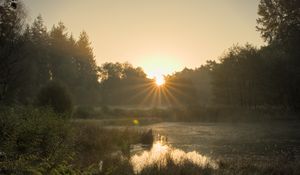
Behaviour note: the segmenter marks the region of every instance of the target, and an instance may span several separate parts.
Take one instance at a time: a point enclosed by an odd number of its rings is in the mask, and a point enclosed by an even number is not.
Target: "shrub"
[[[73,148],[73,133],[69,122],[59,115],[50,110],[43,109],[23,108],[9,108],[0,112],[0,152],[5,155],[0,161],[0,173],[9,174],[44,174],[49,172],[53,172],[57,170],[66,170],[68,163],[71,159],[74,153]]]
[[[65,86],[60,83],[51,81],[46,86],[41,89],[38,95],[37,102],[37,103],[39,106],[48,107],[52,108],[55,112],[60,113],[72,112],[73,106],[71,95]]]
[[[130,145],[138,143],[140,139],[140,133],[134,130],[128,129],[106,129],[102,126],[97,123],[93,121],[89,122],[85,120],[81,120],[83,121],[74,122],[74,125],[76,152],[77,153],[76,160],[74,160],[74,164],[78,167],[87,167],[94,164],[98,164],[100,160],[104,160],[109,158],[113,154],[117,152],[121,152],[121,154],[125,156],[129,156],[130,152]]]

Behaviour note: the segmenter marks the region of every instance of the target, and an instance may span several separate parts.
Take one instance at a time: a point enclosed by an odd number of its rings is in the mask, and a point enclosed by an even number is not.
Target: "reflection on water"
[[[189,152],[185,152],[182,150],[174,148],[170,145],[167,144],[160,141],[156,141],[158,142],[155,142],[150,150],[146,150],[141,153],[134,154],[131,158],[131,162],[133,166],[135,172],[138,173],[144,168],[148,166],[155,165],[159,166],[160,167],[166,166],[167,162],[168,159],[173,161],[176,165],[180,165],[187,161],[199,166],[202,167],[208,166],[215,169],[219,167],[218,166],[217,163],[208,157],[202,155],[195,151]]]
[[[197,151],[206,156],[220,160],[236,160],[241,158],[256,161],[261,161],[272,160],[280,155],[284,156],[287,154],[292,155],[295,159],[300,160],[300,122],[293,122],[280,122],[258,123],[181,123],[175,122],[161,123],[145,126],[146,129],[152,128],[154,134],[157,133],[168,136],[168,142],[173,146],[186,152]]]
[[[163,164],[165,154],[166,155],[171,155],[175,162],[179,163],[181,159],[196,160],[197,164],[202,165],[205,159],[212,166],[216,165],[213,160],[228,161],[251,161],[259,163],[274,161],[283,157],[300,162],[300,122],[292,121],[290,122],[249,123],[185,123],[173,122],[159,123],[137,128],[144,130],[152,129],[154,134],[157,134],[156,141],[165,140],[169,143],[165,145],[154,144],[152,149],[148,148],[144,145],[133,145],[131,151],[132,156],[131,161],[136,171],[140,171],[144,167],[152,164],[156,162]],[[159,137],[158,133],[164,136],[168,138]]]

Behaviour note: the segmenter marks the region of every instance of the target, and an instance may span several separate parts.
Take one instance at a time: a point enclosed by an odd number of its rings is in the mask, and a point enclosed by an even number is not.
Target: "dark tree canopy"
[[[11,7],[11,1],[7,0],[1,0],[0,3],[0,102],[8,101],[12,100],[7,96],[13,96],[16,89],[14,85],[13,86],[14,82],[17,78],[17,74],[20,73],[20,68],[19,63],[20,65],[22,55],[21,51],[24,45],[24,38],[22,37],[22,33],[24,25],[24,21],[26,16],[23,7],[20,2],[16,9]]]
[[[263,108],[267,107],[282,108],[286,110],[300,110],[300,52],[299,48],[300,42],[300,5],[299,0],[261,0],[258,9],[257,29],[269,44],[258,49],[250,44],[232,46],[218,61],[209,61],[204,65],[194,69],[186,68],[171,75],[165,75],[166,83],[160,87],[154,84],[154,80],[148,77],[141,67],[135,67],[129,63],[107,63],[97,66],[92,46],[88,34],[84,31],[76,38],[69,33],[65,25],[61,22],[51,28],[47,29],[41,16],[37,17],[32,24],[25,24],[26,17],[22,3],[12,4],[10,0],[0,0],[0,102],[10,104],[33,104],[39,91],[51,81],[58,81],[63,83],[72,95],[76,105],[90,105],[94,106],[103,105],[138,105],[142,104],[147,106],[170,105],[184,104],[186,106],[236,106],[246,108]]]
[[[64,24],[60,22],[49,31],[46,28],[42,17],[38,16],[31,25],[24,25],[25,17],[22,4],[18,2],[16,9],[12,8],[10,1],[5,1],[1,4],[0,29],[0,56],[1,60],[0,65],[0,102],[11,103],[32,104],[40,88],[46,85],[49,80],[56,80],[62,82],[69,88],[71,93],[74,95],[75,103],[96,103],[100,101],[98,76],[97,67],[90,41],[86,32],[82,32],[77,41],[73,36],[69,34]]]
[[[62,113],[71,112],[73,108],[73,104],[71,95],[67,88],[62,83],[50,81],[45,87],[41,88],[41,89],[38,95],[37,102],[37,103],[39,106],[48,107],[52,108],[55,112]]]
[[[270,43],[274,41],[284,41],[293,38],[297,36],[299,37],[300,27],[300,4],[299,0],[261,0],[258,9],[258,15],[260,16],[257,20],[258,25],[257,27],[258,31],[260,31],[263,38]]]

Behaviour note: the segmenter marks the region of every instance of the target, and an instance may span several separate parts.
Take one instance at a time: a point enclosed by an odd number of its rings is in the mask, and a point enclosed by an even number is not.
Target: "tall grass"
[[[98,163],[101,159],[102,160],[106,159],[108,155],[112,155],[115,153],[120,152],[120,155],[128,157],[130,154],[130,145],[139,143],[143,134],[143,133],[136,130],[130,129],[105,129],[97,123],[87,122],[82,121],[80,122],[75,122],[73,123],[75,134],[75,141],[77,157],[77,160],[74,162],[82,167],[90,165],[94,163]]]
[[[186,161],[181,164],[176,164],[172,159],[168,159],[166,166],[159,166],[159,164],[153,164],[146,167],[137,175],[298,175],[300,172],[300,162],[292,162],[272,161],[272,160],[258,164],[257,162],[242,162],[238,161],[224,162],[219,162],[219,169],[214,169],[208,166],[201,167],[196,165],[190,161]]]
[[[6,174],[29,174],[35,172],[43,173],[56,171],[67,165],[72,158],[73,154],[73,133],[70,124],[65,116],[56,114],[52,111],[47,109],[21,108],[18,108],[2,108],[0,114],[0,151],[3,155],[0,161],[0,172]]]
[[[58,114],[48,109],[40,109],[28,107],[21,107],[7,108],[0,108],[0,174],[69,174],[130,175],[134,174],[145,175],[197,175],[208,174],[219,175],[224,174],[228,175],[235,174],[258,174],[256,175],[271,174],[277,175],[286,174],[300,174],[300,164],[298,158],[290,159],[282,158],[278,156],[278,160],[270,160],[263,162],[248,161],[242,160],[226,161],[214,160],[215,166],[202,164],[189,158],[178,161],[172,157],[172,152],[165,154],[163,166],[160,161],[149,164],[145,164],[139,171],[136,171],[130,153],[130,145],[144,142],[150,144],[154,141],[151,131],[144,132],[128,129],[106,129],[97,123],[89,121],[85,121],[75,122],[62,114]],[[179,151],[179,155],[189,157],[188,153],[183,153]]]

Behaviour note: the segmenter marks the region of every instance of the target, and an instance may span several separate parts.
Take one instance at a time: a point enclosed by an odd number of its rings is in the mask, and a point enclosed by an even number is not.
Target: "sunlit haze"
[[[163,75],[158,75],[154,77],[155,79],[156,85],[159,86],[163,85],[165,83],[165,79],[164,79]]]
[[[60,174],[66,172],[70,174],[157,175],[194,175],[255,174],[259,175],[272,174],[300,175],[300,28],[300,0],[0,0],[0,174]]]
[[[123,62],[127,61],[131,63],[135,66],[141,66],[150,78],[162,74],[169,74],[175,71],[179,71],[185,67],[194,68],[199,66],[209,59],[217,59],[224,51],[235,43],[244,44],[248,42],[257,46],[264,44],[255,28],[257,15],[258,0],[87,0],[83,1],[75,0],[53,0],[49,1],[31,0],[26,0],[25,3],[28,10],[29,21],[33,21],[38,14],[42,15],[48,28],[60,21],[64,22],[68,29],[77,37],[80,31],[84,30],[89,34],[96,57],[97,64],[108,62]]]

